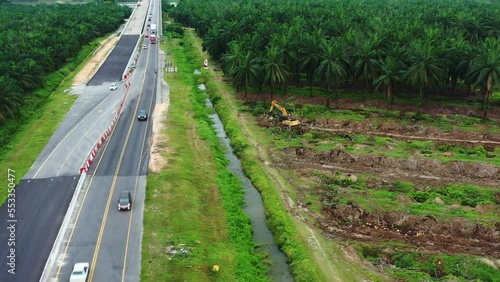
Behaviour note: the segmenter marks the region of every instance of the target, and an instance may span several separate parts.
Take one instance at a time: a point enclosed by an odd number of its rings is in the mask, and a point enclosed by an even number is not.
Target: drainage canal
[[[226,157],[229,161],[228,169],[241,179],[245,193],[244,198],[246,206],[244,210],[250,218],[253,231],[253,238],[254,242],[262,246],[261,248],[269,253],[268,259],[273,263],[269,272],[273,281],[286,282],[294,281],[286,261],[286,256],[278,247],[275,243],[272,234],[267,225],[264,213],[264,209],[261,196],[250,180],[245,174],[241,166],[241,162],[234,153],[224,129],[222,122],[217,114],[211,114],[210,117],[213,122],[213,126],[216,131],[218,137],[226,149]],[[213,108],[213,105],[207,97],[206,103],[207,107]],[[205,86],[200,85],[199,88],[204,90]]]

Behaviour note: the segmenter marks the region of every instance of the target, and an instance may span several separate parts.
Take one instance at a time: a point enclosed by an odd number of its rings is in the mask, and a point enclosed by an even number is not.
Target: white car
[[[110,85],[109,89],[112,90],[116,90],[117,88],[117,83],[114,83],[110,84]]]
[[[147,46],[145,45],[143,45],[143,49],[147,49]]]
[[[75,263],[73,270],[70,277],[70,282],[86,282],[88,278],[89,268],[89,263],[87,262],[78,262],[80,263]]]

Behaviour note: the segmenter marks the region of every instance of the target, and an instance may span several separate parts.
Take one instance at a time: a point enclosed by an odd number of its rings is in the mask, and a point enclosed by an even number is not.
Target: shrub
[[[430,198],[431,195],[429,193],[422,191],[416,191],[410,194],[410,195],[412,199],[420,203],[422,203],[426,201]]]
[[[414,184],[410,182],[405,182],[401,181],[399,182],[398,182],[393,185],[393,189],[396,191],[407,193],[414,191],[415,186]]]
[[[362,257],[366,259],[372,263],[376,263],[382,252],[380,247],[371,245],[362,245],[361,248],[361,253]]]
[[[394,264],[395,265],[399,268],[412,268],[416,266],[418,264],[416,260],[417,254],[418,253],[413,252],[397,251],[396,253],[392,255],[392,260]]]
[[[466,150],[468,156],[469,155],[475,155],[485,157],[488,153],[483,146],[480,146],[475,148]]]
[[[437,149],[441,152],[449,152],[453,151],[453,150],[455,146],[451,144],[446,144],[439,146]]]
[[[412,149],[420,151],[423,154],[430,154],[432,153],[432,149],[434,145],[435,144],[431,141],[408,141],[407,144],[408,149]]]

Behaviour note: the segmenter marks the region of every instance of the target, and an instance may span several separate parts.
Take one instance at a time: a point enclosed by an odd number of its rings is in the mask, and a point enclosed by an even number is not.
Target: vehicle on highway
[[[118,200],[118,210],[129,210],[131,209],[132,201],[131,193],[128,191],[122,191]]]
[[[116,90],[117,88],[117,83],[111,83],[109,89],[112,90]]]
[[[86,282],[88,278],[89,267],[89,263],[87,262],[80,262],[74,264],[73,270],[70,276],[70,282]]]
[[[145,38],[148,38],[150,36],[147,34],[145,34]]]
[[[147,49],[147,46],[145,45],[143,45],[143,49]]]
[[[139,121],[143,120],[147,120],[148,116],[146,110],[139,110],[138,115],[138,119]]]
[[[157,42],[157,38],[155,34],[151,34],[150,39],[151,44],[156,44]]]

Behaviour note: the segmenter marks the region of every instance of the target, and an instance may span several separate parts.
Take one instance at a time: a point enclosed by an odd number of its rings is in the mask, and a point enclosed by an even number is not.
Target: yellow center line
[[[92,175],[90,181],[88,185],[89,188],[85,192],[83,200],[80,206],[73,226],[67,243],[63,254],[63,258],[66,257],[67,252],[69,248],[75,230],[82,210],[85,202],[87,198],[87,196],[95,176],[96,175]],[[98,169],[102,160],[102,157],[106,151],[110,142],[108,141],[104,147],[103,152],[96,166],[95,172]],[[61,263],[58,268],[58,270],[56,274],[56,280],[57,280],[60,274],[63,264]],[[109,136],[109,141],[111,139],[114,133],[114,131],[116,127],[114,127],[111,132]]]
[[[116,184],[116,182],[123,158],[131,133],[133,126],[135,122],[135,116],[133,116],[132,121],[129,127],[125,141],[120,156],[113,180],[110,192],[109,191],[108,199],[102,221],[100,231],[98,237],[90,270],[88,281],[92,282],[93,277],[98,256],[103,235],[107,220],[109,209]],[[141,91],[139,95],[135,106],[134,113],[136,113],[138,109],[141,98],[143,92]],[[142,81],[143,86],[147,72],[147,68],[145,69]],[[149,63],[149,49],[146,63],[146,67]],[[127,246],[128,244],[129,233],[127,236]],[[134,186],[134,196],[136,189]],[[136,181],[137,183],[138,176],[136,176]],[[130,219],[132,218],[130,213]],[[125,269],[125,265],[123,268]]]
[[[130,238],[130,234],[132,221],[134,208],[132,207],[130,214],[128,229],[126,242],[125,249],[123,265],[122,276],[122,282],[126,281],[125,280],[125,276],[127,260],[129,242]],[[138,164],[137,175],[136,180],[134,188],[133,199],[136,199],[136,194],[142,161],[143,159],[142,157],[145,145],[147,133],[148,126],[149,124],[150,118],[148,117],[145,129],[145,133],[143,139],[141,148],[139,166]],[[153,104],[153,97],[155,97],[155,87],[153,87],[150,100],[148,113],[151,113],[151,109]],[[158,73],[154,75],[153,85],[156,86]],[[149,55],[148,60],[149,62]]]

